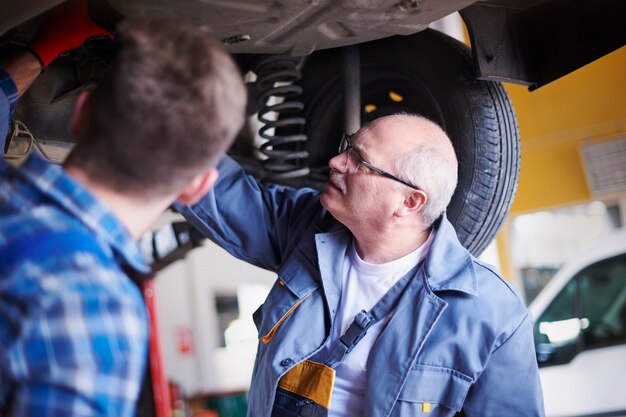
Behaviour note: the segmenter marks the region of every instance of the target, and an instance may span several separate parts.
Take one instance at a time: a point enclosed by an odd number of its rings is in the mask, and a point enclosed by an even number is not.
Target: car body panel
[[[546,415],[552,417],[599,416],[626,416],[626,388],[623,380],[626,373],[626,339],[616,340],[610,345],[586,348],[579,343],[586,343],[579,337],[583,336],[578,326],[567,326],[568,340],[578,339],[578,349],[567,363],[540,366],[540,374],[544,396]],[[600,262],[622,256],[626,253],[626,228],[592,243],[585,251],[561,268],[531,304],[529,308],[541,328],[543,315],[565,288],[581,271]],[[606,316],[617,317],[621,305],[623,310],[626,288],[626,275],[619,275],[623,280],[623,285],[616,293],[612,304],[604,306]],[[589,324],[589,320],[583,317],[577,325],[584,330]],[[561,322],[575,322],[576,318]],[[620,333],[624,334],[623,327]]]
[[[591,243],[583,252],[579,254],[559,269],[559,270],[546,286],[531,303],[529,308],[535,318],[538,318],[554,298],[563,288],[575,274],[585,267],[598,261],[612,257],[626,252],[626,228]]]
[[[544,396],[546,416],[551,417],[564,417],[602,415],[602,413],[615,413],[621,410],[622,414],[610,414],[611,416],[626,415],[626,387],[623,380],[626,373],[626,344],[610,347],[585,351],[577,355],[569,364],[546,367],[540,369],[540,375]]]
[[[229,50],[234,53],[289,53],[293,55],[305,55],[317,50],[337,47],[369,41],[394,35],[407,35],[421,31],[431,23],[475,2],[475,0],[359,0],[279,0],[275,1],[233,0],[188,0],[176,3],[175,8],[169,0],[110,0],[111,5],[125,16],[150,15],[167,15],[185,20],[203,28],[212,35],[225,41]]]

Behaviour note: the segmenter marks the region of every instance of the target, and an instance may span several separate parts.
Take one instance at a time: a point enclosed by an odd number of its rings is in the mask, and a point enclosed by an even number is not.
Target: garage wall
[[[216,298],[220,294],[238,294],[242,286],[247,285],[253,288],[271,287],[277,275],[236,259],[210,241],[205,241],[202,247],[197,248],[190,252],[184,261],[177,262],[159,272],[156,282],[156,294],[165,368],[168,379],[180,386],[184,395],[193,395],[203,393],[220,394],[247,390],[251,376],[257,341],[251,314],[266,296],[262,289],[256,289],[259,298],[256,304],[240,311],[241,324],[252,328],[252,343],[237,340],[228,347],[220,346],[221,335]]]
[[[584,141],[592,139],[607,140],[626,136],[626,46],[616,51],[584,67],[533,92],[529,92],[526,87],[512,84],[506,85],[518,118],[522,148],[520,181],[509,219],[519,214],[591,201],[592,196],[587,184],[579,152],[579,148]],[[519,286],[520,282],[516,272],[510,263],[509,225],[505,223],[497,237],[500,268],[506,277]]]
[[[626,136],[626,46],[594,62],[583,68],[533,92],[528,92],[525,87],[509,84],[507,88],[517,114],[520,129],[522,148],[521,174],[518,191],[510,215],[587,201],[592,198],[586,183],[578,148],[583,141],[590,139],[608,139]]]

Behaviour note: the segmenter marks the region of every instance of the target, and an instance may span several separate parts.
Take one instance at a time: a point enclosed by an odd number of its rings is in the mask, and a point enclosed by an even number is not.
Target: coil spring
[[[299,144],[305,143],[307,139],[306,133],[286,133],[290,132],[301,132],[306,120],[302,117],[293,115],[301,112],[304,108],[304,104],[296,99],[302,92],[302,88],[293,83],[301,78],[301,72],[296,68],[300,58],[283,55],[268,55],[256,64],[254,70],[257,76],[259,112],[258,119],[263,125],[259,130],[259,134],[265,141],[259,147],[260,152],[268,158],[262,161],[267,180],[283,180],[306,176],[309,172],[309,168],[305,164],[308,154]],[[284,99],[277,104],[269,104],[271,97]]]

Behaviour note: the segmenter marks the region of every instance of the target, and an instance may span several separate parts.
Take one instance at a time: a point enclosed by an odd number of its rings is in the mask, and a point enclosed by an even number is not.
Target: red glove
[[[46,18],[40,25],[36,34],[28,46],[45,68],[59,55],[64,52],[76,48],[84,43],[88,39],[95,36],[106,36],[113,39],[112,35],[105,29],[93,22],[89,16],[87,0],[70,0],[51,10]]]

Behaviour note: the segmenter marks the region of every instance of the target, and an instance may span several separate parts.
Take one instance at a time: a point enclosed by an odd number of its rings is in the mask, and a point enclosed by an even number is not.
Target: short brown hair
[[[93,179],[117,191],[148,199],[176,192],[196,175],[216,164],[232,142],[243,124],[246,95],[240,72],[232,59],[219,43],[200,30],[178,21],[145,18],[124,23],[119,27],[120,51],[94,91],[86,127],[82,133],[78,143],[66,161],[66,165],[78,167]]]

